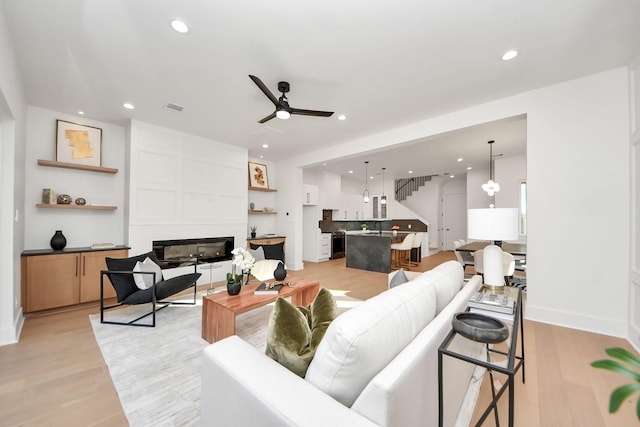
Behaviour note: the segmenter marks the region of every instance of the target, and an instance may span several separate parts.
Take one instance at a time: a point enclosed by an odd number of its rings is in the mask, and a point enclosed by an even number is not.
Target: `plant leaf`
[[[636,372],[632,369],[616,361],[605,359],[592,362],[591,366],[612,371],[628,377],[640,383],[640,374]]]
[[[627,363],[632,366],[637,367],[635,368],[640,368],[640,358],[639,358],[630,352],[622,348],[615,347],[617,348],[609,348],[605,350],[608,355],[615,358]]]
[[[640,384],[629,384],[618,387],[611,393],[610,399],[609,412],[613,413],[617,411],[625,400],[628,397],[634,393],[640,391]]]

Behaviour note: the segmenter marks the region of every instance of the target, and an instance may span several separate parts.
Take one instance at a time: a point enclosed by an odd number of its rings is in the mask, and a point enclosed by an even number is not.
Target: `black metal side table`
[[[485,358],[477,357],[480,355],[453,350],[457,348],[468,348],[468,346],[456,346],[455,342],[468,339],[452,330],[443,341],[438,350],[439,427],[443,427],[444,404],[443,399],[443,357],[447,356],[486,368],[490,376],[492,395],[492,399],[475,426],[481,426],[493,409],[496,425],[500,426],[497,403],[508,388],[509,400],[509,416],[508,425],[512,427],[514,423],[514,409],[515,389],[514,378],[519,369],[522,369],[522,381],[525,382],[525,363],[523,313],[522,306],[522,291],[517,288],[505,287],[505,292],[516,300],[516,305],[513,316],[508,320],[502,319],[509,328],[509,337],[503,342],[499,344],[485,344]],[[503,374],[507,376],[507,380],[497,391],[494,382],[494,372]],[[518,354],[518,347],[520,347],[520,354]]]

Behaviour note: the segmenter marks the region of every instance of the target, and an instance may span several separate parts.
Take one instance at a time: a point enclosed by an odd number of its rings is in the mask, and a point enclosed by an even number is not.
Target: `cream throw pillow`
[[[163,278],[161,268],[154,262],[148,257],[142,262],[138,261],[132,270],[135,272],[155,272],[155,283],[161,282]],[[134,280],[136,285],[139,289],[144,290],[149,288],[153,285],[154,281],[154,276],[150,274],[134,274]]]
[[[257,280],[262,281],[272,279],[274,278],[273,274],[278,265],[280,261],[271,259],[262,259],[264,260],[256,261],[254,265],[251,269],[251,273]]]

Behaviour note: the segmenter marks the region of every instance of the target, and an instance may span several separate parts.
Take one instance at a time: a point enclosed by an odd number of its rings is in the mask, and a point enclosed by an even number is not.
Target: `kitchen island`
[[[399,233],[395,237],[391,231],[378,232],[380,231],[364,231],[362,232],[347,232],[346,241],[346,267],[378,272],[387,273],[391,272],[391,243],[402,239],[406,233]]]

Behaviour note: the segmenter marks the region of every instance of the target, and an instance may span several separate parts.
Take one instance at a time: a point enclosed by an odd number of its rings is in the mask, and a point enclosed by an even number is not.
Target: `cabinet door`
[[[128,257],[128,250],[124,249],[119,250],[87,252],[81,254],[80,277],[80,302],[96,301],[100,300],[100,271],[107,269],[105,261],[105,257],[120,258]],[[104,288],[105,294],[105,298],[115,298],[116,294],[114,289],[109,280],[105,278]]]
[[[27,267],[26,276],[26,298],[25,311],[29,312],[64,306],[71,305],[79,303],[79,286],[80,254],[61,254],[56,255],[29,256],[26,261]]]

